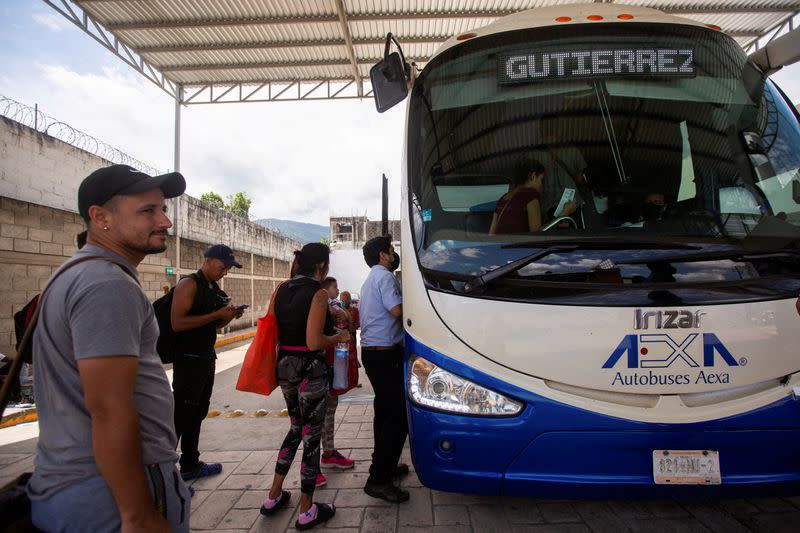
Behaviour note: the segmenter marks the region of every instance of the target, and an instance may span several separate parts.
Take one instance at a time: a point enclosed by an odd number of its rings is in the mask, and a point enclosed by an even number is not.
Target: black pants
[[[184,354],[176,358],[173,368],[173,388],[175,404],[175,411],[174,416],[176,435],[180,442],[181,453],[180,462],[180,468],[183,473],[196,469],[199,463],[199,438],[201,425],[208,412],[213,388],[215,373],[215,359],[210,356],[199,356],[191,354]]]
[[[362,348],[362,360],[365,370],[374,390],[374,449],[368,482],[381,484],[390,482],[394,470],[398,464],[408,432],[408,425],[405,404],[405,393],[403,363],[403,349],[372,351]]]

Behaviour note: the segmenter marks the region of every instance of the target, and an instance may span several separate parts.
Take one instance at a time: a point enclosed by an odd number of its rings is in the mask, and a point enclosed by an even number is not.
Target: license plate
[[[721,484],[721,475],[719,461],[719,452],[708,450],[653,450],[653,476],[656,484],[697,484],[710,485]]]

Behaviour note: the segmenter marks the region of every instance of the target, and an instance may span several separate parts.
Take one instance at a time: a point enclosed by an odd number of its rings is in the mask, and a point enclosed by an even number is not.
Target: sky
[[[197,197],[211,190],[225,197],[243,190],[253,201],[249,212],[259,218],[284,218],[328,226],[329,215],[367,214],[373,220],[380,219],[381,173],[389,178],[390,218],[400,218],[400,176],[405,105],[400,105],[380,115],[372,99],[356,100],[189,105],[182,108],[181,171],[187,179],[187,194]],[[40,0],[1,0],[0,5],[0,95],[30,106],[37,104],[43,113],[91,135],[160,171],[173,169],[174,121],[174,100]]]
[[[282,218],[327,225],[330,215],[367,214],[373,221],[380,218],[380,177],[383,172],[389,177],[390,218],[399,218],[401,168],[405,105],[400,105],[382,114],[377,113],[372,99],[332,101],[195,105],[182,108],[181,171],[187,179],[187,194],[197,197],[210,190],[225,197],[243,190],[253,201],[250,212],[257,218]],[[166,171],[173,167],[174,102],[168,95],[116,57],[40,0],[1,0],[0,5],[0,95],[30,106],[37,104],[42,112],[93,136],[155,168]],[[800,102],[800,64],[796,64],[772,76],[794,103]]]

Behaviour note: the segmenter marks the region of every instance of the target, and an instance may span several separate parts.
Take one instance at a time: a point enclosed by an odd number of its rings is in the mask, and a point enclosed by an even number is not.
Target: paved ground
[[[413,472],[402,484],[411,492],[411,500],[405,504],[391,505],[369,497],[362,491],[372,445],[370,389],[368,382],[345,397],[337,413],[336,432],[337,447],[358,461],[353,471],[325,471],[329,484],[315,495],[319,501],[336,503],[337,513],[326,527],[313,530],[347,533],[462,533],[585,532],[661,531],[672,533],[695,531],[736,532],[741,531],[800,531],[800,497],[725,501],[697,504],[689,504],[666,501],[614,501],[608,502],[554,501],[485,497],[439,492],[422,487]],[[227,531],[275,533],[294,532],[299,490],[298,468],[293,469],[285,486],[294,492],[290,507],[269,518],[260,517],[258,509],[272,478],[275,454],[288,426],[288,420],[279,414],[284,405],[279,394],[266,398],[234,391],[234,386],[243,347],[223,353],[211,409],[220,413],[204,422],[201,444],[204,460],[223,462],[224,469],[221,475],[194,482],[191,525],[193,531]],[[32,468],[35,438],[0,446],[0,483]],[[269,411],[266,416],[254,416],[258,409]],[[405,462],[411,463],[406,449]]]

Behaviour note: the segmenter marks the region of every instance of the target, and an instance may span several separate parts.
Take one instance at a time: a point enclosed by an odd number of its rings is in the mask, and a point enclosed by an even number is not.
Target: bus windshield
[[[713,246],[736,246],[742,239],[800,238],[800,130],[796,111],[777,88],[746,61],[745,54],[733,39],[717,31],[693,26],[600,24],[528,29],[482,37],[449,49],[432,60],[415,82],[409,105],[408,172],[410,218],[420,266],[427,270],[475,276],[531,252],[523,243],[578,239],[655,239],[664,242],[698,242]]]

